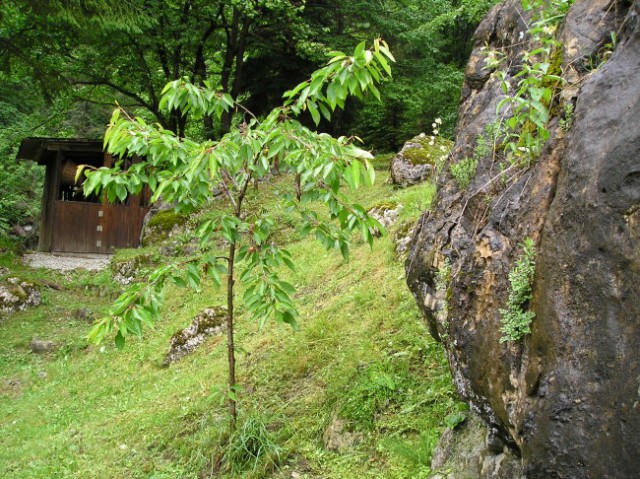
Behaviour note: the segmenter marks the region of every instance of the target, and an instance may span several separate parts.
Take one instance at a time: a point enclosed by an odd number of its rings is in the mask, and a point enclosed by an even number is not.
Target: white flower
[[[435,121],[435,123],[440,124],[438,125],[442,124],[442,122],[441,118],[436,118]]]
[[[441,151],[445,151],[448,149],[443,145],[441,145],[440,148]]]
[[[434,135],[436,135],[440,132],[439,131],[438,129],[434,129],[433,131]]]
[[[429,143],[430,146],[433,146],[434,145],[434,141],[432,139]]]
[[[435,128],[433,129],[437,128],[437,124],[435,122],[433,123],[432,124],[432,128]]]

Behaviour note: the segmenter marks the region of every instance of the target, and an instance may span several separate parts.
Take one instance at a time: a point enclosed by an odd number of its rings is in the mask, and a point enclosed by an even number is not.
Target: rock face
[[[572,5],[558,34],[562,47],[560,70],[567,81],[551,110],[550,138],[533,166],[510,172],[508,181],[497,180],[499,169],[492,154],[480,158],[474,179],[468,188],[460,192],[446,165],[438,183],[438,195],[433,210],[422,215],[406,265],[408,284],[423,312],[432,335],[445,345],[456,389],[498,437],[521,461],[522,475],[528,479],[573,478],[636,478],[640,467],[640,164],[640,1],[583,0]],[[449,162],[457,162],[473,154],[477,139],[495,119],[496,106],[503,97],[499,78],[484,68],[483,44],[507,52],[508,75],[514,85],[522,50],[528,48],[525,22],[530,18],[520,10],[520,1],[508,0],[494,7],[476,31],[476,45],[467,69],[456,139]],[[520,341],[500,342],[501,313],[510,292],[508,275],[521,251],[520,244],[527,236],[535,240],[537,255],[531,310],[535,313],[530,333]],[[477,477],[511,478],[520,473],[512,471],[490,475],[481,471]],[[603,52],[614,31],[619,42],[611,55]],[[446,287],[442,287],[441,272],[448,268],[452,271]],[[567,103],[575,106],[573,114],[561,119]]]

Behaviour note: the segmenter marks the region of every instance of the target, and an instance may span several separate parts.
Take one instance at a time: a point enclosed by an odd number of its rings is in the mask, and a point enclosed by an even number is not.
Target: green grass
[[[0,478],[143,478],[260,477],[289,478],[294,471],[304,478],[422,478],[428,469],[429,454],[449,415],[460,412],[441,347],[430,338],[404,280],[403,264],[395,257],[391,234],[375,243],[373,250],[356,240],[348,263],[336,252],[328,252],[311,239],[301,239],[295,229],[295,221],[284,212],[276,212],[284,228],[280,234],[298,265],[289,279],[297,288],[296,299],[300,314],[300,330],[270,324],[261,330],[240,315],[238,323],[238,379],[244,390],[239,399],[240,420],[259,417],[278,453],[279,470],[264,464],[241,473],[227,471],[223,458],[227,419],[218,391],[226,379],[226,351],[223,337],[213,337],[195,353],[165,369],[160,366],[171,335],[204,307],[222,303],[222,292],[206,291],[205,296],[169,287],[162,321],[141,340],[130,338],[122,352],[110,343],[89,346],[83,338],[91,327],[74,313],[82,306],[97,312],[116,296],[120,288],[111,281],[109,269],[101,273],[55,273],[21,266],[10,252],[0,255],[0,265],[33,280],[44,279],[63,285],[62,291],[43,288],[43,306],[0,319]],[[387,173],[379,172],[376,187],[358,190],[352,196],[365,206],[389,199],[404,204],[403,219],[416,218],[421,208],[428,206],[434,187],[423,185],[396,191],[385,182]],[[346,453],[327,452],[323,447],[323,434],[335,413],[345,420],[351,430],[361,434],[362,441]],[[32,336],[55,341],[63,346],[49,355],[35,355],[27,348]],[[277,200],[271,187],[263,184],[250,201],[271,208]],[[132,257],[134,252],[121,252],[119,259]],[[266,438],[262,429],[254,424],[252,430]]]

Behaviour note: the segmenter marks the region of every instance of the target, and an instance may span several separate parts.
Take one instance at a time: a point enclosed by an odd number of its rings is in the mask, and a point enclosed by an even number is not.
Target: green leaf
[[[125,341],[125,336],[120,332],[122,331],[118,331],[118,332],[114,339],[114,342],[117,349],[121,350],[124,348],[126,340]]]
[[[358,188],[360,186],[361,172],[361,165],[359,161],[355,160],[351,163],[350,173],[351,175],[351,182],[354,188]]]
[[[307,100],[307,107],[309,111],[316,126],[319,125],[320,119],[321,119],[320,114],[318,110],[317,105],[314,101],[309,100],[308,102]]]

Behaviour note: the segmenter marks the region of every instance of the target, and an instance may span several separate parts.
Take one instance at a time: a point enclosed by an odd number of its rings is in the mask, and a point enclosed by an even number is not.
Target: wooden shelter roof
[[[22,140],[17,155],[17,159],[36,161],[39,165],[44,165],[55,159],[57,151],[85,153],[97,153],[103,151],[103,141],[96,139],[84,139],[78,138],[66,139],[56,138],[30,137]]]

